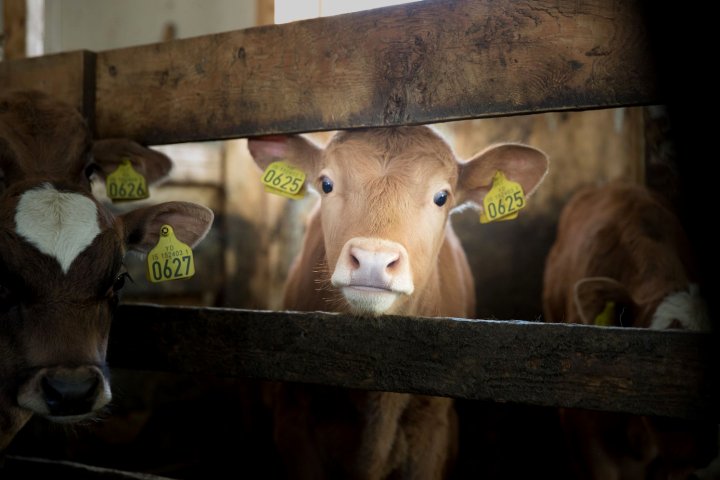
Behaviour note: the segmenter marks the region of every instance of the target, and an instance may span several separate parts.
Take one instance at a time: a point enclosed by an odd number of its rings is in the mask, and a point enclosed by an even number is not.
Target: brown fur
[[[339,132],[323,151],[299,137],[251,140],[248,147],[261,167],[280,157],[302,168],[319,193],[324,176],[334,181],[333,193],[321,195],[320,207],[311,215],[300,255],[296,258],[287,280],[284,306],[290,310],[351,312],[362,315],[374,314],[352,309],[340,291],[329,282],[344,245],[350,238],[366,237],[380,238],[401,244],[407,251],[415,291],[396,300],[384,314],[473,318],[475,306],[473,279],[462,247],[448,220],[450,210],[469,200],[480,204],[496,167],[500,165],[532,191],[548,169],[543,153],[525,146],[505,146],[513,161],[488,161],[499,157],[491,152],[460,164],[446,143],[426,126]],[[292,384],[275,384],[270,396],[274,408],[276,442],[291,478],[416,479],[447,478],[457,451],[457,418],[452,399],[385,392],[371,392]],[[433,194],[445,188],[449,192],[448,203],[441,208],[433,203]]]
[[[668,294],[684,290],[695,277],[689,243],[676,216],[665,202],[644,187],[620,183],[612,183],[603,186],[582,188],[569,200],[561,214],[556,240],[547,257],[544,279],[543,302],[545,321],[593,324],[607,301],[615,301],[616,307],[610,322],[615,326],[649,328],[656,308]],[[578,478],[604,479],[686,478],[690,473],[708,462],[717,452],[717,426],[704,424],[612,413],[565,409],[561,409],[561,418]]]
[[[117,217],[92,197],[90,178],[92,171],[103,175],[110,172],[118,157],[131,151],[133,163],[146,173],[148,182],[156,181],[166,175],[170,167],[169,159],[127,140],[92,142],[89,130],[80,114],[67,105],[39,92],[23,91],[0,96],[0,263],[0,452],[4,449],[34,412],[20,407],[19,398],[23,393],[39,391],[37,398],[43,398],[45,386],[40,384],[48,378],[106,380],[105,358],[112,311],[117,303],[123,257],[128,249],[147,252],[147,245],[157,240],[160,226],[172,218],[178,236],[193,245],[200,241],[212,223],[213,213],[198,205],[176,202],[141,209]],[[43,253],[16,232],[15,217],[18,202],[23,193],[50,184],[57,190],[84,196],[96,205],[100,234],[76,257],[65,274],[56,259]],[[55,417],[78,418],[92,413],[90,404],[87,412],[61,413]]]

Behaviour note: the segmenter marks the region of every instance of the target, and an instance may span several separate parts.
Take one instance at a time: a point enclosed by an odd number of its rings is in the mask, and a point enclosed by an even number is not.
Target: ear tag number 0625
[[[155,283],[171,280],[175,280],[189,278],[194,275],[195,271],[192,249],[186,244],[177,239],[171,226],[169,225],[163,225],[160,230],[160,234],[158,242],[149,252],[147,258],[147,277],[150,282]]]
[[[133,166],[128,158],[123,158],[121,163],[115,171],[107,176],[106,181],[106,189],[108,197],[114,201],[147,199],[149,196],[146,180],[143,175],[134,170]]]
[[[263,173],[262,178],[262,182],[265,186],[265,191],[293,199],[300,199],[304,197],[304,192],[303,187],[306,177],[305,173],[301,170],[290,165],[282,161],[277,161],[270,164]]]
[[[480,216],[480,223],[486,223],[497,221],[513,220],[518,217],[518,212],[526,205],[525,196],[522,187],[519,183],[508,180],[501,171],[497,171],[493,178],[492,187],[483,200],[483,210]]]

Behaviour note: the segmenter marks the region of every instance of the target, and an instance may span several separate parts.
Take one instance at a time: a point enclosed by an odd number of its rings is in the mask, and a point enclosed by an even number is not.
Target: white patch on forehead
[[[655,329],[665,329],[670,327],[675,320],[681,324],[682,328],[691,330],[702,331],[709,331],[711,328],[710,321],[705,301],[700,297],[698,285],[690,284],[687,291],[674,292],[666,297],[658,307],[654,314],[650,328]]]
[[[97,205],[90,199],[80,194],[74,193],[59,192],[51,184],[44,184],[42,187],[24,192],[18,203],[15,216],[16,232],[43,253],[53,257],[58,261],[64,273],[67,273],[72,263],[79,254],[91,244],[100,231],[97,216]]]

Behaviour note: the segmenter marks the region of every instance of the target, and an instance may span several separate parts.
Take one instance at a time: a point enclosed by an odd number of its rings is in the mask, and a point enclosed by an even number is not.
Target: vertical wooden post
[[[8,60],[22,58],[26,57],[26,21],[27,17],[26,0],[4,0],[2,6],[3,6],[4,38],[4,60]]]
[[[266,25],[270,25],[274,24],[274,10],[275,6],[274,4],[274,0],[256,0],[256,26]]]

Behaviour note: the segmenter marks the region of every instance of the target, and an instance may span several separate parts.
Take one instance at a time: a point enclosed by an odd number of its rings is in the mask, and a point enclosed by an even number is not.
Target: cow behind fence
[[[194,246],[206,235],[213,221],[213,212],[202,206],[185,202],[171,202],[139,208],[117,217],[91,194],[91,179],[94,174],[104,178],[126,158],[151,182],[162,179],[172,166],[164,155],[128,140],[114,139],[93,142],[83,117],[68,105],[38,92],[18,91],[0,97],[0,342],[0,452],[4,449],[31,416],[37,414],[59,422],[76,422],[90,417],[111,402],[111,388],[105,360],[111,316],[127,274],[123,266],[123,258],[128,250],[147,253],[157,242],[163,224],[173,225],[177,238]]]

